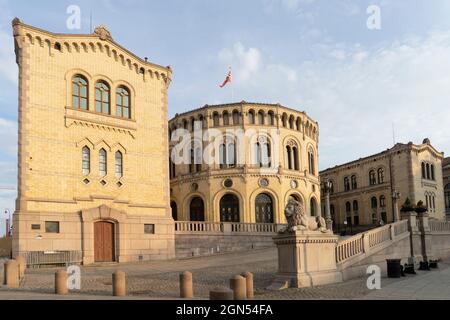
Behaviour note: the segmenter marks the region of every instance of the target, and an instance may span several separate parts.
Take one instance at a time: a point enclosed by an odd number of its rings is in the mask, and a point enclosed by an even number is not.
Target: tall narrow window
[[[425,179],[426,179],[426,172],[425,163],[423,162],[421,163],[422,173],[422,178]]]
[[[298,171],[299,169],[299,156],[297,147],[293,147],[292,149],[294,161],[294,169]]]
[[[218,113],[216,112],[214,112],[213,117],[213,123],[214,127],[218,127],[219,125],[219,118],[220,118]]]
[[[224,143],[219,146],[220,169],[221,168],[225,168],[225,167],[227,163],[227,151],[226,144]]]
[[[259,111],[258,114],[258,124],[260,125],[264,125],[264,113],[263,111]]]
[[[127,119],[131,118],[130,107],[130,94],[128,90],[124,87],[119,87],[116,91],[116,116]]]
[[[115,173],[117,178],[121,178],[123,175],[123,157],[121,152],[119,151],[117,151],[115,155]]]
[[[236,110],[234,110],[232,114],[233,120],[233,125],[239,125],[240,123],[240,119],[239,112]]]
[[[82,169],[83,175],[89,175],[90,173],[90,150],[86,145],[82,150]]]
[[[107,175],[107,155],[106,151],[102,148],[99,152],[99,175],[103,177]]]
[[[268,116],[268,121],[270,126],[273,126],[275,124],[274,117],[274,113],[271,111],[269,111]]]
[[[225,126],[229,125],[229,115],[227,111],[224,111],[223,114],[223,125]]]
[[[349,191],[350,189],[350,182],[348,177],[345,177],[344,180],[344,189],[345,191]]]
[[[378,171],[378,184],[383,184],[384,182],[384,170],[383,168],[379,168]]]
[[[73,78],[72,83],[72,107],[78,109],[88,110],[88,82],[83,76],[79,75],[78,75]]]
[[[292,170],[293,166],[292,165],[292,153],[291,148],[290,146],[286,146],[286,158],[287,166],[288,170]]]
[[[108,85],[104,82],[100,81],[96,83],[95,89],[96,95],[95,93],[96,105],[96,112],[110,115],[110,89]]]
[[[435,169],[434,165],[431,165],[430,169],[431,167],[431,180],[435,180]]]
[[[353,190],[356,189],[357,189],[357,179],[355,175],[351,176],[351,185]]]
[[[312,150],[310,150],[309,153],[308,157],[309,159],[309,172],[311,175],[315,175],[315,159],[314,154]]]
[[[375,171],[373,170],[372,169],[369,173],[369,183],[370,185],[374,185],[376,184],[376,180]]]
[[[426,179],[428,179],[428,181],[431,177],[430,168],[430,166],[427,162],[426,167]]]
[[[255,114],[253,110],[251,110],[248,112],[248,116],[249,124],[255,124]]]

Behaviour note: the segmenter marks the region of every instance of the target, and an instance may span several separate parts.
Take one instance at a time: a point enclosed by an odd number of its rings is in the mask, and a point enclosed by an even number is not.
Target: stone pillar
[[[187,271],[180,274],[180,297],[189,299],[193,298],[193,288],[192,273]]]
[[[329,191],[326,191],[326,208],[325,217],[327,230],[333,230],[333,222],[331,217],[330,208],[330,196]]]
[[[417,213],[414,211],[407,212],[401,212],[401,220],[408,220],[408,230],[410,233],[410,257],[407,262],[410,264],[418,265],[419,261],[423,261],[422,246],[422,233],[419,228],[420,222],[417,218]]]
[[[27,265],[26,259],[22,256],[18,256],[17,255],[16,260],[18,264],[19,274],[19,279],[22,279],[24,277],[25,273],[25,272]]]
[[[253,299],[254,297],[254,289],[253,274],[249,272],[246,272],[241,275],[245,278],[246,282],[246,293],[247,299]]]
[[[113,295],[114,296],[116,296],[121,297],[126,295],[126,286],[125,273],[121,271],[117,271],[112,275]]]
[[[431,259],[434,259],[434,257],[432,249],[432,236],[431,231],[429,225],[429,217],[428,212],[424,212],[419,214],[418,215],[419,224],[420,228],[419,230],[421,234],[421,249],[422,253],[423,261],[427,261]]]
[[[68,284],[68,279],[67,272],[63,270],[60,270],[55,273],[55,294],[61,295],[65,295],[68,294],[68,287],[67,282]]]
[[[230,279],[230,287],[233,291],[233,299],[236,300],[245,300],[246,298],[246,281],[244,277],[238,275]]]
[[[210,300],[233,300],[233,292],[231,289],[225,288],[217,288],[210,291]]]
[[[280,234],[273,238],[278,250],[278,272],[273,284],[267,289],[278,290],[288,286],[298,288],[316,286],[342,282],[342,274],[337,270],[336,259],[336,248],[339,237],[334,235],[329,229],[325,234],[319,231],[296,230],[295,232]]]
[[[4,265],[4,284],[9,288],[18,288],[19,286],[19,270],[17,261],[13,260],[8,260]]]

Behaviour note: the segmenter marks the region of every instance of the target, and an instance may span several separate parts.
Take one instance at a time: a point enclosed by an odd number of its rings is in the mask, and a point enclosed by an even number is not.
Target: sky
[[[0,220],[5,207],[14,210],[17,167],[17,69],[15,62],[11,22],[16,16],[26,23],[57,33],[90,33],[90,14],[94,25],[105,24],[116,41],[138,55],[158,64],[171,66],[174,72],[169,94],[169,116],[205,105],[241,101],[278,103],[305,112],[318,122],[320,128],[319,167],[323,169],[385,150],[397,142],[421,143],[426,136],[439,151],[450,152],[450,111],[450,1],[446,0],[249,0],[245,1],[179,0],[156,1],[150,0],[48,1],[0,0]],[[66,11],[71,4],[81,8],[81,30],[68,30],[66,24],[69,15]],[[373,4],[379,8],[380,29],[367,28],[367,20],[371,20],[373,12],[366,9]],[[217,86],[224,80],[230,66],[233,70],[233,96],[230,87],[221,89]]]

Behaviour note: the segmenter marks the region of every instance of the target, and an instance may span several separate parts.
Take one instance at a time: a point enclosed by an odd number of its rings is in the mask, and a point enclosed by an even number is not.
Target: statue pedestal
[[[278,290],[288,287],[298,288],[316,286],[342,282],[342,274],[337,271],[335,251],[338,241],[338,236],[336,236],[330,231],[323,233],[319,231],[295,231],[295,232],[277,235],[273,238],[278,250],[278,273],[273,283],[268,289]]]

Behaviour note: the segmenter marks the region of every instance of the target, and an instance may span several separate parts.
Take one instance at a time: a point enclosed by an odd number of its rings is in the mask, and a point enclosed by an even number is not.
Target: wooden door
[[[114,230],[114,224],[109,222],[102,221],[94,223],[94,250],[95,262],[111,262],[115,261]]]

